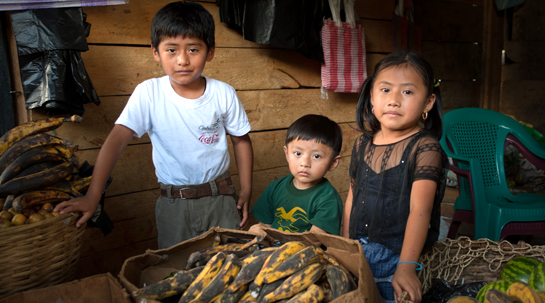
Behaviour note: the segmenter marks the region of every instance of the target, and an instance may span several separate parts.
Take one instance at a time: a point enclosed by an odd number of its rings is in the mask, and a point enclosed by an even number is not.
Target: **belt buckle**
[[[183,195],[182,191],[184,190],[188,190],[191,188],[182,188],[179,190],[180,194],[180,198],[183,200],[187,199],[188,198],[184,198]]]

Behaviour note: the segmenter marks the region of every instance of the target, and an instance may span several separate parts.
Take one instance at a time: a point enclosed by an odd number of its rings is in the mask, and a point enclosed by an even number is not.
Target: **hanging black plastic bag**
[[[216,3],[219,8],[220,21],[227,24],[230,28],[241,31],[242,29],[244,14],[245,4],[246,0],[217,0]]]
[[[11,12],[12,22],[18,49],[20,69],[27,109],[43,109],[46,113],[57,114],[83,115],[84,111],[83,104],[92,102],[98,105],[100,101],[81,59],[80,52],[88,50],[86,39],[90,30],[90,24],[85,22],[86,16],[80,8],[62,8],[58,9],[48,9],[17,11]]]
[[[327,0],[263,0],[257,1],[253,0],[251,1],[246,1],[245,6],[243,24],[242,28],[243,32],[243,38],[257,43],[269,45],[287,49],[296,50],[300,52],[309,58],[324,62],[320,33],[323,19],[331,17],[331,11]]]
[[[432,284],[429,290],[423,295],[422,299],[422,303],[445,303],[451,298],[455,296],[467,296],[475,298],[482,287],[488,283],[486,282],[476,282],[459,285],[451,285],[447,282],[441,279],[433,279]]]

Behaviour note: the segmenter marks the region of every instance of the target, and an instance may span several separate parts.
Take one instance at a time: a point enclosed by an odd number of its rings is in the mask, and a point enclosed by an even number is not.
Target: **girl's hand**
[[[417,276],[415,271],[416,265],[412,264],[400,263],[397,268],[392,280],[392,285],[395,291],[397,301],[400,301],[403,291],[405,291],[409,294],[411,301],[417,303],[421,302],[422,298],[422,286],[420,281]]]

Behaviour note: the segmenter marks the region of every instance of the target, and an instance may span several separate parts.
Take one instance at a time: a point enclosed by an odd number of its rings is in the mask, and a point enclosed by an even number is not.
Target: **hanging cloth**
[[[420,52],[422,51],[422,30],[420,26],[414,24],[413,13],[413,3],[409,0],[398,0],[392,19],[393,23],[394,50],[406,50],[404,51],[412,50]]]

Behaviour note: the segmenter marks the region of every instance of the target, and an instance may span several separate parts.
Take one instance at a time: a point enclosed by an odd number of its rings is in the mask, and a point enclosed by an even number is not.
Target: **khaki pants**
[[[159,249],[167,248],[181,242],[195,237],[207,231],[213,227],[218,227],[238,230],[241,219],[234,196],[228,195],[218,195],[214,196],[209,196],[196,199],[185,199],[160,196],[156,203],[156,218],[158,233],[158,245]],[[177,190],[188,186],[176,186],[161,184],[161,188],[167,189],[171,188]]]

